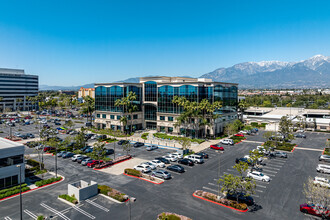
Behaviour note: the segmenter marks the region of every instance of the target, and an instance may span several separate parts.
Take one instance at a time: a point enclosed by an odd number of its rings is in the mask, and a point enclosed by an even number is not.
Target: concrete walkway
[[[295,147],[295,150],[303,150],[316,151],[323,152],[324,149],[319,149],[309,148],[299,147]]]

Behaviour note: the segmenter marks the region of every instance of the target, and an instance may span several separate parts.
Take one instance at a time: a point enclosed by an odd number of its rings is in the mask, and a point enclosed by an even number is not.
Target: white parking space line
[[[270,167],[281,168],[283,165],[267,164],[266,167]]]
[[[106,208],[96,203],[95,202],[88,199],[85,201],[92,205],[104,211],[109,212],[109,209]]]
[[[265,168],[279,171],[281,169],[267,166],[263,166],[262,169],[267,169]]]
[[[73,206],[73,210],[74,209],[83,214],[89,218],[91,219],[95,219],[96,217],[83,210],[76,206]]]
[[[259,196],[255,194],[252,194],[252,197],[258,197],[259,199]]]
[[[257,192],[261,192],[262,193],[264,191],[256,189],[254,190]]]
[[[282,165],[286,163],[287,162],[273,161],[269,161],[269,164],[275,164]]]
[[[236,172],[238,170],[231,169],[227,169],[227,171],[232,172]]]
[[[218,193],[218,190],[216,190],[206,187],[203,186],[202,188],[207,190],[212,191]]]
[[[57,215],[63,219],[68,220],[70,220],[70,218],[68,218],[68,217],[64,215],[60,212],[54,209],[43,203],[40,204],[40,205],[45,208]]]
[[[13,220],[8,216],[7,216],[3,218],[6,220]]]
[[[275,174],[270,174],[266,172],[261,172],[264,174],[268,176],[272,176],[275,177]]]
[[[208,183],[209,185],[214,186],[219,186],[216,184],[212,183]]]
[[[263,171],[274,173],[277,173],[277,171],[271,170],[264,168],[263,167]]]
[[[256,184],[257,187],[266,188],[268,187],[262,185]]]
[[[37,219],[37,216],[28,210],[26,209],[25,208],[24,213],[25,213],[31,217],[33,219]]]

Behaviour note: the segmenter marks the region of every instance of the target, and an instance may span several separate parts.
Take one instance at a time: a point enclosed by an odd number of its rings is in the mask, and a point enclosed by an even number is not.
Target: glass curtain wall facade
[[[153,81],[149,81],[144,83],[145,85],[145,101],[157,102],[157,83]]]

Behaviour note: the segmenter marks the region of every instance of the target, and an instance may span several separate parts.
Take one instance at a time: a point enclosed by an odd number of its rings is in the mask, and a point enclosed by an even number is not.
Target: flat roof
[[[15,142],[7,139],[3,138],[0,137],[0,150],[3,149],[18,147],[24,147],[24,145],[20,143]]]

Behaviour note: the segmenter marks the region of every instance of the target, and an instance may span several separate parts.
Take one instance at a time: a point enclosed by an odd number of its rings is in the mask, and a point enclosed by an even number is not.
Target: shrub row
[[[124,171],[124,173],[130,175],[134,176],[141,177],[142,175],[141,171],[135,170],[136,169],[126,168]]]
[[[148,137],[149,133],[143,133],[141,136],[142,139],[147,140],[147,135]]]
[[[156,133],[152,135],[155,136],[153,137],[164,139],[176,140],[179,141],[183,139],[185,137],[180,137],[168,135],[163,133]],[[188,138],[191,142],[195,142],[199,144],[203,143],[206,140],[201,139],[197,139],[197,138],[192,139]]]
[[[263,123],[259,124],[256,122],[251,122],[251,126],[259,128],[265,128],[267,124],[268,123]]]
[[[196,195],[212,201],[228,206],[232,207],[239,210],[245,210],[247,209],[247,205],[244,203],[238,203],[235,201],[222,198],[220,199],[217,198],[217,195],[216,195],[212,193],[207,192],[200,190],[196,190],[194,194]]]
[[[18,189],[11,190],[9,191],[4,192],[6,193],[1,193],[0,195],[0,199],[4,198],[20,193],[20,191],[19,186]],[[30,190],[30,188],[26,186],[24,188],[22,185],[22,189],[21,191],[24,192]]]
[[[40,169],[40,162],[32,159],[28,159],[27,162],[27,164],[33,167],[39,167]],[[44,164],[41,165],[42,169],[44,168]]]
[[[49,179],[38,181],[34,184],[38,187],[42,187],[41,186],[45,185],[58,181],[62,179],[62,177],[58,177],[56,178],[54,177]]]
[[[277,142],[277,143],[274,141],[269,140],[264,143],[265,146],[271,147],[275,147],[277,150],[292,151],[295,146],[295,144],[286,142]]]
[[[104,185],[98,185],[99,193],[100,193],[115,199],[118,201],[123,202],[126,200],[126,194],[121,193],[118,191],[108,186]]]
[[[229,138],[233,140],[235,144],[245,139],[245,137],[236,136],[233,136]]]
[[[173,213],[164,212],[160,214],[159,213],[157,220],[190,220],[192,219],[181,215],[180,215]]]
[[[330,155],[330,148],[325,148],[324,153],[326,155]]]
[[[64,199],[74,204],[77,204],[78,202],[78,201],[75,197],[74,195],[70,196],[66,194],[61,194],[63,195],[59,195],[59,199],[60,198]]]
[[[0,190],[0,194],[3,194],[9,191],[12,191],[20,188],[19,184],[18,186],[11,187],[6,189]],[[26,187],[27,185],[28,184],[24,183],[23,182],[22,187]]]

